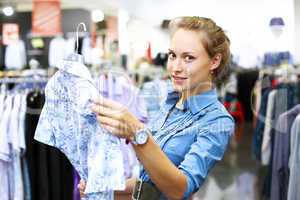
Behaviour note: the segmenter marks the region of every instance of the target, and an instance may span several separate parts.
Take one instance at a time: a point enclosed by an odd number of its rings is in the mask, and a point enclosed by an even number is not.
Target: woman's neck
[[[190,90],[186,90],[181,92],[180,97],[177,103],[177,105],[182,105],[189,97],[193,96],[198,95],[207,91],[211,90],[213,88],[212,85],[210,85],[208,86],[195,88]]]

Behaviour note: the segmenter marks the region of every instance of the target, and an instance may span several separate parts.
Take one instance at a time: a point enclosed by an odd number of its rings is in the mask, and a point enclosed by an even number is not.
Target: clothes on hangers
[[[263,62],[263,66],[276,67],[286,63],[289,64],[293,64],[293,61],[291,53],[288,51],[285,51],[281,52],[268,52],[264,54]]]
[[[81,51],[84,58],[84,60],[85,64],[89,64],[88,65],[92,64],[92,45],[91,38],[89,37],[84,37],[82,41],[82,47]]]
[[[6,69],[22,69],[26,64],[26,56],[25,43],[21,40],[19,40],[7,46],[5,52],[5,63]]]
[[[4,107],[2,107],[3,117],[0,121],[1,131],[0,137],[1,141],[0,157],[1,167],[0,174],[1,180],[7,183],[1,188],[2,194],[4,199],[8,198],[9,199],[23,200],[25,195],[24,191],[23,176],[23,172],[21,162],[22,156],[25,149],[24,140],[24,129],[21,129],[22,124],[19,118],[24,117],[25,113],[22,105],[24,98],[25,94],[8,94],[5,99],[1,97]]]
[[[274,121],[273,114],[274,110],[274,106],[275,96],[277,92],[276,90],[272,90],[269,94],[268,97],[266,114],[265,119],[265,125],[263,133],[263,136],[261,150],[261,161],[262,165],[268,165],[270,164],[271,152],[271,131],[275,124]]]
[[[69,55],[73,53],[75,53],[75,38],[73,37],[71,37],[67,39],[66,42],[64,50],[65,51],[65,55]]]
[[[72,199],[73,183],[73,178],[72,173],[73,167],[63,153],[62,153],[57,149],[34,140],[34,136],[35,132],[43,105],[44,105],[45,99],[44,93],[34,90],[29,92],[26,99],[27,103],[26,115],[25,120],[26,142],[26,148],[25,157],[28,164],[31,195],[31,200],[38,200],[42,199],[49,200],[56,199],[63,200],[68,199]]]
[[[287,199],[289,180],[290,170],[289,170],[290,144],[292,126],[298,114],[300,114],[300,105],[297,105],[288,111],[280,115],[278,119],[278,123],[276,124],[274,144],[274,155],[273,162],[272,187],[272,191],[280,197],[277,199]]]
[[[268,166],[267,176],[265,178],[265,183],[263,191],[263,195],[273,200],[282,200],[287,199],[288,193],[289,171],[288,167],[290,136],[290,128],[292,123],[292,119],[296,117],[297,113],[297,109],[295,105],[299,104],[300,100],[300,96],[299,94],[300,90],[299,83],[283,83],[278,82],[276,85],[272,84],[269,84],[261,90],[262,95],[259,112],[255,129],[253,141],[253,150],[257,159],[261,160],[261,163]]]
[[[59,62],[64,58],[66,54],[65,55],[66,42],[64,38],[62,37],[54,37],[50,42],[49,46],[48,61],[50,67],[54,67],[58,66]]]
[[[40,111],[44,103],[44,93],[42,92],[43,84],[31,84],[19,82],[11,82],[10,90],[4,91],[0,90],[0,113],[2,113],[0,120],[0,126],[1,130],[0,135],[0,183],[4,185],[0,188],[1,194],[1,199],[31,200],[48,199],[55,199],[59,200],[72,199],[73,182],[72,171],[72,167],[68,161],[60,151],[49,146],[37,142],[33,140],[33,136],[39,116]]]
[[[115,76],[111,74],[103,74],[99,76],[99,77],[95,79],[95,84],[98,90],[102,96],[111,99],[120,103],[127,107],[130,112],[142,122],[146,123],[148,118],[147,114],[146,105],[142,95],[140,95],[140,91],[130,82],[125,78],[121,76]],[[138,163],[135,153],[131,145],[125,144],[125,140],[121,138],[121,149],[123,156],[123,161],[125,173],[125,177],[128,178],[132,177],[134,175],[133,171],[135,167]]]
[[[297,200],[299,197],[300,193],[299,189],[300,181],[300,114],[298,114],[294,122],[293,123],[291,130],[291,139],[290,156],[289,163],[290,171],[290,175],[288,193],[288,200]]]
[[[49,80],[45,90],[46,97],[46,101],[41,114],[35,135],[36,140],[59,149],[66,155],[81,177],[86,182],[85,199],[104,199],[108,200],[113,198],[113,190],[121,190],[125,189],[125,183],[122,153],[120,149],[120,140],[108,132],[100,126],[96,119],[96,115],[91,111],[90,107],[93,99],[101,97],[94,84],[91,76],[87,68],[79,62],[65,61],[59,65],[59,71]]]

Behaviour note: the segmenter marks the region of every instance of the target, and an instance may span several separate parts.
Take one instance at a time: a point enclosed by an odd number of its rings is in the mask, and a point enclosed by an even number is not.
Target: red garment
[[[228,111],[235,119],[237,123],[241,123],[244,122],[245,119],[243,109],[241,103],[238,101],[226,102],[225,100],[224,105],[225,107]]]

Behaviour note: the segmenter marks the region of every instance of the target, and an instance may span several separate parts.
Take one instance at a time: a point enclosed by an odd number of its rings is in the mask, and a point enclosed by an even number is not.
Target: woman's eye
[[[195,58],[195,57],[187,55],[187,56],[184,57],[185,62],[190,62],[194,60]]]
[[[168,57],[171,61],[172,60],[176,58],[176,55],[173,53],[172,52],[168,53]]]

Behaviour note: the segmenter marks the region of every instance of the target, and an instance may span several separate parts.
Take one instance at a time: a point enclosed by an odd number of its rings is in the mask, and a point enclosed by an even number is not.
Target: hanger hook
[[[79,31],[80,27],[83,27],[83,31],[86,31],[86,27],[85,23],[82,22],[78,24],[76,31],[76,52],[78,55],[79,41]]]

